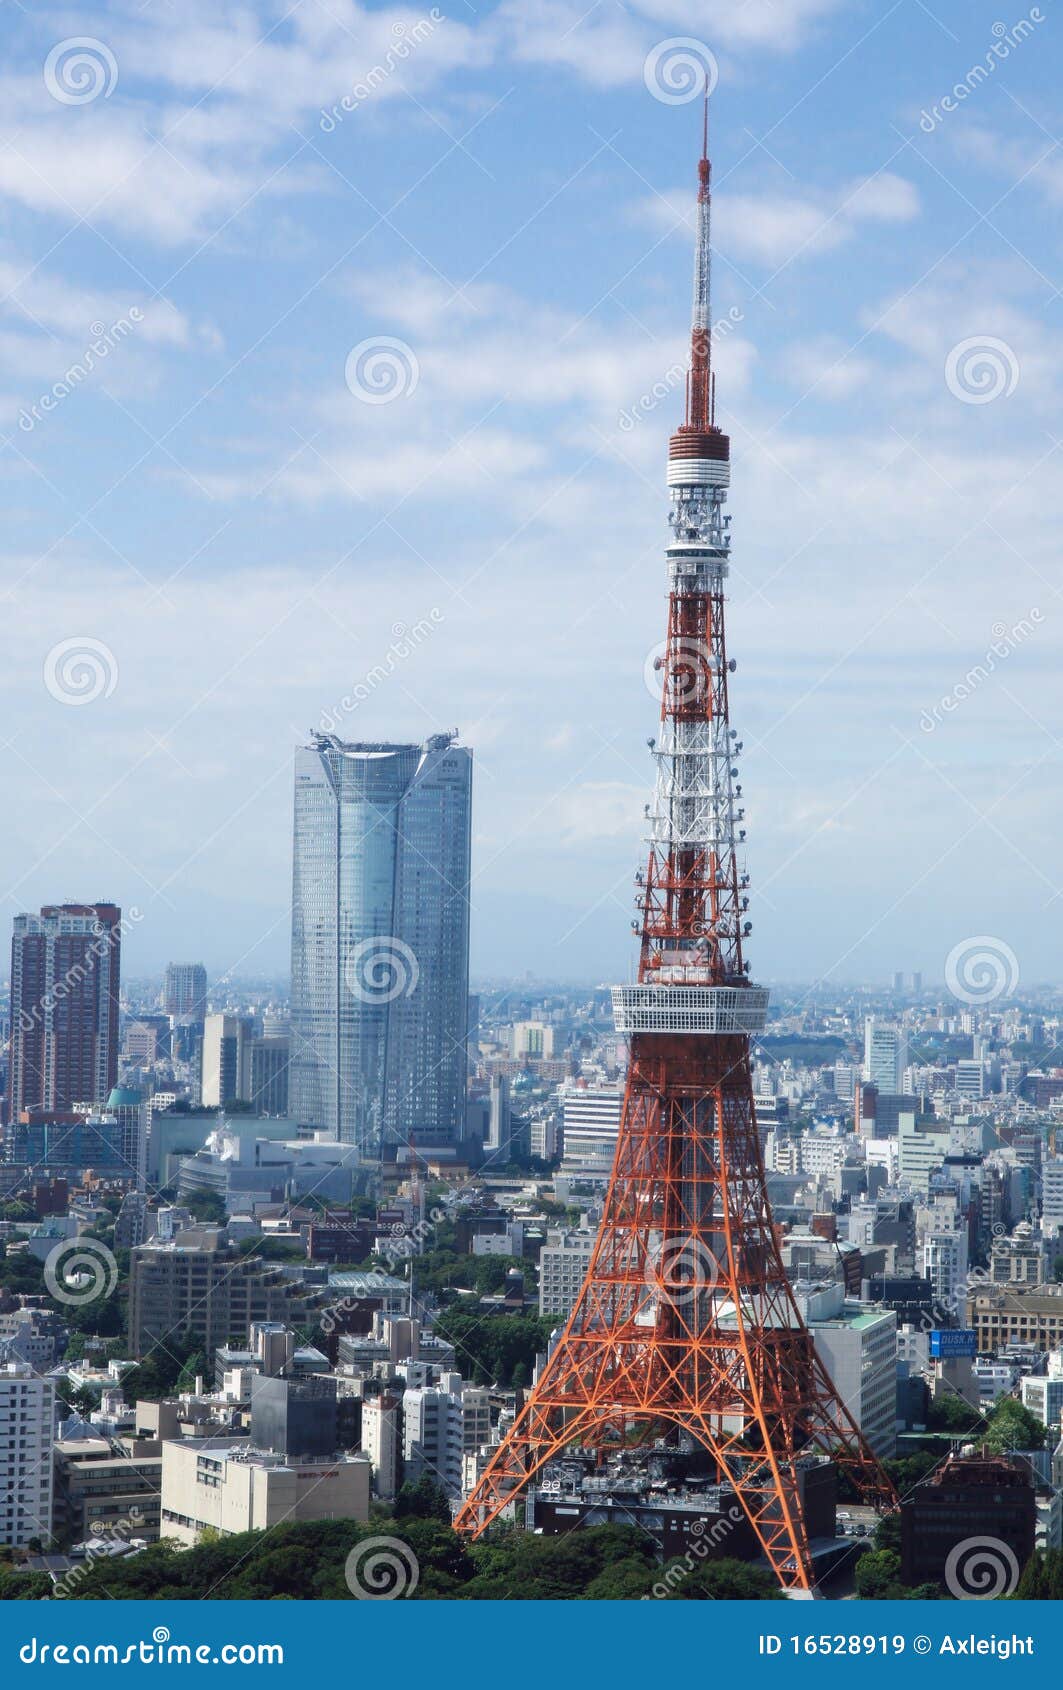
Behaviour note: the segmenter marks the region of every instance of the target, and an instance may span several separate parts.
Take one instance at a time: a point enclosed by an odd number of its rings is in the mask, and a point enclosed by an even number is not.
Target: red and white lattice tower
[[[662,695],[648,866],[638,878],[641,946],[637,983],[613,989],[615,1025],[632,1043],[626,1097],[604,1212],[581,1293],[524,1407],[457,1517],[458,1528],[479,1534],[570,1446],[613,1451],[677,1432],[710,1452],[720,1479],[730,1483],[781,1586],[796,1596],[816,1589],[800,1488],[807,1456],[821,1450],[847,1470],[866,1499],[891,1506],[894,1491],[819,1360],[786,1276],[768,1198],[753,1103],[749,1040],[764,1027],[768,992],[750,983],[744,952],[748,877],[739,869],[738,848],[744,838],[736,762],[740,747],[730,721],[724,594],[728,565],[729,440],[716,424],[710,313],[710,182],[707,136],[699,168],[693,334],[685,420],[670,441],[668,475],[672,503],[667,640],[658,663]]]

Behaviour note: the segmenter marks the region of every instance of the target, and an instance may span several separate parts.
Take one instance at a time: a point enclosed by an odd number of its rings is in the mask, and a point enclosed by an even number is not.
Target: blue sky
[[[150,971],[177,954],[247,974],[287,967],[292,748],[326,717],[348,738],[413,737],[455,726],[476,752],[473,972],[595,979],[625,975],[655,710],[643,669],[664,631],[665,442],[681,411],[699,112],[666,73],[684,51],[713,66],[714,292],[721,419],[733,436],[733,718],[744,740],[754,971],[766,978],[878,979],[904,967],[938,980],[956,942],[988,933],[1015,950],[1024,983],[1059,977],[1060,370],[1063,348],[1060,266],[1059,20],[1052,1],[1013,11],[972,1],[735,0],[731,6],[534,0],[368,9],[339,0],[223,7],[150,3],[9,9],[0,134],[0,472],[4,493],[0,881],[8,914],[52,899],[109,897],[140,910],[125,967]]]

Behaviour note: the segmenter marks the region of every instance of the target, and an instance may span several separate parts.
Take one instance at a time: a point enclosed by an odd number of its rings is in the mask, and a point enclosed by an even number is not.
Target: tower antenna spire
[[[687,388],[687,426],[701,431],[714,425],[713,384],[711,370],[711,165],[708,154],[709,81],[706,75],[703,109],[703,146],[698,168],[699,187],[697,205],[690,372]]]

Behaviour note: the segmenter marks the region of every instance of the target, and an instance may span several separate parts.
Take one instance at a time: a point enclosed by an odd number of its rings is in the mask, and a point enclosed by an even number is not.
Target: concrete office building
[[[841,1286],[835,1285],[798,1294],[814,1345],[851,1415],[879,1459],[891,1457],[896,1451],[897,1323],[894,1311],[847,1301]]]
[[[205,1012],[207,996],[207,977],[203,963],[188,963],[170,962],[166,969],[163,992],[163,1003],[166,1014],[172,1017],[202,1020]]]
[[[279,1266],[251,1257],[242,1257],[232,1248],[179,1244],[145,1244],[131,1251],[129,1322],[130,1355],[139,1359],[170,1334],[191,1330],[208,1354],[249,1331],[254,1322],[273,1322],[296,1326],[309,1322],[322,1297],[306,1291],[299,1282],[285,1276]]]
[[[201,1058],[201,1100],[204,1108],[216,1108],[238,1101],[247,1101],[250,1095],[250,1066],[253,1025],[250,1019],[236,1015],[220,1013],[206,1016],[204,1027]]]
[[[205,1530],[232,1535],[291,1522],[331,1519],[368,1520],[371,1464],[363,1453],[304,1460],[255,1449],[230,1437],[165,1441],[162,1446],[161,1532],[186,1547],[195,1544]]]
[[[588,1231],[558,1231],[549,1232],[539,1258],[539,1313],[544,1316],[568,1317],[583,1284],[595,1240],[595,1234]]]
[[[404,1469],[406,1480],[414,1483],[424,1475],[437,1481],[451,1494],[460,1494],[462,1482],[462,1461],[464,1449],[464,1421],[461,1395],[440,1387],[423,1386],[405,1390],[402,1397]]]

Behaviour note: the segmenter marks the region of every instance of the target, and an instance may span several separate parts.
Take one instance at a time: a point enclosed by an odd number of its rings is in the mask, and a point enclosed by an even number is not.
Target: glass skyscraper
[[[432,736],[424,745],[351,743],[318,733],[295,757],[290,1111],[297,1120],[357,1146],[365,1160],[389,1159],[398,1144],[452,1144],[463,1136],[465,1120],[472,757],[448,735]]]

